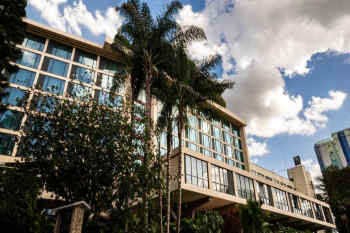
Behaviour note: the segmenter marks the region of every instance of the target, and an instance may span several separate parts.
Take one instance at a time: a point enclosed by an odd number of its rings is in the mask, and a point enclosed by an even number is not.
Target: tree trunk
[[[167,133],[167,157],[166,162],[167,160],[166,167],[166,183],[167,201],[167,227],[166,232],[169,233],[170,233],[170,220],[171,204],[170,185],[170,153],[172,149],[172,124],[171,117],[168,117]]]
[[[177,217],[177,221],[176,232],[179,233],[180,233],[181,216],[182,194],[181,184],[182,178],[182,141],[183,121],[183,111],[185,110],[180,107],[178,110],[179,111],[178,130],[179,147],[179,151],[178,168],[178,204]]]

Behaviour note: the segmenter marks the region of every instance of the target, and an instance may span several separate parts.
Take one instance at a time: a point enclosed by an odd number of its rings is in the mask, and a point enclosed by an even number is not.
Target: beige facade
[[[304,167],[293,168],[288,171],[289,179],[254,164],[250,163],[245,132],[246,123],[224,108],[208,101],[205,106],[211,109],[211,115],[200,112],[188,113],[189,119],[188,127],[183,131],[183,151],[178,150],[179,141],[174,127],[173,143],[175,155],[171,162],[172,174],[177,175],[178,155],[183,157],[181,184],[184,194],[184,201],[193,207],[192,211],[204,209],[221,209],[236,208],[236,204],[245,204],[247,199],[263,202],[262,208],[271,214],[271,220],[295,224],[300,227],[307,226],[312,229],[335,229],[333,218],[328,204],[315,199],[310,183],[311,179]],[[85,40],[47,27],[26,19],[30,37],[22,45],[18,45],[24,52],[26,56],[17,62],[20,68],[20,72],[10,77],[11,95],[12,99],[8,99],[9,111],[1,116],[0,123],[0,163],[10,162],[21,158],[17,151],[18,143],[13,141],[14,136],[20,136],[20,127],[24,124],[25,118],[22,108],[13,101],[14,96],[21,97],[20,93],[29,92],[29,98],[33,98],[33,91],[44,95],[48,93],[56,94],[58,98],[73,98],[72,91],[79,97],[88,93],[103,104],[110,91],[109,83],[119,68],[118,63],[118,56],[110,50],[110,39],[102,46]],[[163,133],[160,138],[162,154],[166,152],[166,137]],[[156,117],[162,106],[154,100],[153,116]],[[124,99],[125,88],[115,93]],[[137,102],[142,103],[146,101],[142,94]],[[59,90],[50,88],[52,84],[59,85]],[[172,183],[172,190],[176,188],[177,184]]]

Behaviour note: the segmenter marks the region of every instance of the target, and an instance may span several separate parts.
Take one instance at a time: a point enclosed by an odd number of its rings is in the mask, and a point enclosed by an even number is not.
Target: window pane
[[[99,69],[113,74],[122,72],[123,68],[122,65],[115,62],[111,60],[101,57],[100,66],[99,64]]]
[[[9,80],[9,82],[21,85],[28,87],[32,87],[33,82],[35,77],[35,72],[27,71],[29,70],[20,69],[16,72],[11,74]]]
[[[51,40],[49,43],[47,50],[47,53],[49,53],[56,56],[60,57],[64,59],[68,59],[68,61],[71,57],[72,52],[72,48],[69,46]]]
[[[75,53],[74,61],[78,62],[85,65],[92,67],[96,67],[97,56],[93,54],[91,54],[87,52],[82,51],[77,49]]]
[[[120,92],[120,93],[123,92],[124,88],[123,83],[121,80],[117,80],[117,79],[111,76],[104,74],[99,73],[97,79],[96,85],[108,90]]]
[[[16,61],[16,63],[33,68],[37,68],[39,64],[41,56],[42,55],[37,54],[27,51],[22,51],[22,55],[21,58]]]
[[[11,155],[15,142],[15,138],[17,138],[13,135],[8,134],[0,133],[0,154],[7,155]]]
[[[238,127],[232,125],[232,133],[237,137],[238,136],[239,137],[240,136],[240,132]]]
[[[63,93],[65,82],[64,80],[59,79],[51,77],[50,76],[40,75],[37,84],[37,89],[52,93],[53,94],[62,95]]]
[[[3,128],[13,130],[19,130],[23,116],[23,112],[21,112],[10,110],[5,110],[0,116],[0,127]]]
[[[213,129],[212,136],[217,137],[215,138],[220,138],[220,129],[216,127],[213,126],[212,129]]]
[[[57,103],[57,99],[51,96],[46,96],[40,95],[38,96],[34,96],[34,97],[31,104],[32,109],[39,112],[48,113],[52,113],[55,109]]]
[[[25,99],[25,98],[27,95],[27,93],[23,90],[17,88],[11,87],[10,87],[5,90],[5,92],[9,94],[5,96],[4,96],[1,101],[4,105],[5,104],[16,106],[23,106]]]
[[[100,104],[107,105],[111,107],[119,107],[121,106],[123,101],[121,96],[117,95],[115,95],[105,92],[98,90],[96,90],[95,93],[95,98],[98,102]]]
[[[42,70],[61,76],[66,77],[68,69],[69,64],[52,58],[46,57],[45,56],[44,62],[42,68]]]
[[[42,51],[44,47],[45,42],[45,38],[42,38],[38,36],[31,34],[26,34],[26,35],[23,41],[22,45],[25,47],[30,48],[36,50]]]
[[[210,126],[205,120],[201,119],[201,130],[206,133],[210,133]]]
[[[76,80],[86,83],[90,84],[89,83],[93,82],[94,78],[94,72],[91,70],[81,67],[73,65],[71,74],[70,78]]]
[[[77,98],[82,100],[86,100],[90,97],[91,97],[92,92],[91,88],[82,85],[71,83],[69,83],[68,86],[68,97]]]

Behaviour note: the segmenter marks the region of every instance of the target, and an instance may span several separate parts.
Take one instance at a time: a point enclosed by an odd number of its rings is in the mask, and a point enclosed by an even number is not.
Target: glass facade
[[[110,90],[112,91],[116,91],[120,93],[122,93],[124,88],[122,82],[117,82],[119,81],[115,78],[111,76],[105,74],[99,73],[97,77],[97,80],[96,85],[104,89]]]
[[[1,99],[1,102],[6,105],[19,106],[23,106],[23,105],[25,102],[26,98],[28,95],[29,94],[25,91],[17,88],[11,87],[10,87],[5,90],[5,92],[9,94],[5,96]]]
[[[23,41],[22,46],[27,47],[25,48],[30,48],[30,49],[42,51],[44,47],[45,42],[45,38],[39,37],[39,36],[27,33]]]
[[[41,55],[27,51],[22,51],[22,55],[21,58],[16,61],[17,65],[18,64],[32,68],[38,68],[39,63],[40,61]]]
[[[91,97],[92,91],[92,89],[88,87],[81,85],[73,83],[69,83],[68,86],[67,93],[68,97],[75,98],[82,100],[86,99],[90,97]]]
[[[275,202],[274,201],[274,206],[277,207],[277,208],[285,211],[289,211],[289,207],[288,202],[287,193],[281,190],[276,188],[272,188],[273,193]]]
[[[24,113],[12,110],[6,109],[0,116],[0,127],[2,128],[16,131],[19,130]]]
[[[96,90],[95,93],[95,99],[97,99],[99,104],[102,104],[107,105],[111,107],[121,107],[123,102],[122,100],[122,96],[117,95],[113,94],[112,94],[98,90]]]
[[[83,64],[87,66],[95,68],[97,63],[97,56],[93,54],[77,49],[75,53],[74,61],[75,61],[79,63]]]
[[[195,185],[204,188],[208,188],[208,166],[207,162],[200,160],[188,155],[185,155],[185,183]]]
[[[72,47],[68,46],[52,40],[51,39],[48,45],[47,52],[48,53],[54,55],[61,58],[69,60],[71,58],[72,52]]]
[[[212,164],[211,172],[212,186],[213,190],[230,194],[234,195],[234,190],[233,175],[232,171],[213,165]]]
[[[305,216],[312,218],[314,217],[311,203],[310,201],[302,198],[300,198],[301,204],[302,214]]]
[[[63,93],[65,82],[64,80],[59,79],[44,75],[40,75],[37,84],[37,89],[48,92],[58,95],[62,95]]]
[[[16,138],[16,136],[8,134],[2,133],[0,133],[0,154],[7,155],[11,155],[12,152],[15,144]]]
[[[112,74],[119,73],[123,70],[121,65],[115,62],[105,58],[101,57],[100,66],[99,64],[99,69]]]
[[[68,69],[69,64],[52,58],[46,57],[45,57],[42,68],[42,70],[59,76],[66,77]]]
[[[20,85],[27,87],[32,87],[34,80],[35,76],[35,72],[30,71],[22,69],[20,69],[16,72],[11,74],[9,78],[9,82],[12,83]]]
[[[73,65],[70,77],[72,79],[89,84],[93,82],[94,80],[94,73],[92,70],[77,66]]]
[[[235,174],[237,175],[237,190],[238,196],[245,199],[253,200],[257,199],[255,197],[255,192],[253,182],[254,181],[250,178],[239,174]]]
[[[273,202],[271,186],[260,182],[257,182],[257,187],[256,185],[258,197],[261,202],[268,205],[273,206]]]

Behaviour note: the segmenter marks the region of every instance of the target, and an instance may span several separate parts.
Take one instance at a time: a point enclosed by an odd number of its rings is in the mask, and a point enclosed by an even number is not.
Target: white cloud
[[[313,161],[312,159],[307,159],[309,160],[303,160],[302,163],[308,171],[309,171],[313,181],[315,188],[317,188],[317,186],[321,183],[318,181],[318,177],[322,176],[321,170],[319,165],[318,163]]]
[[[269,153],[268,147],[266,142],[259,142],[254,139],[255,138],[250,137],[247,139],[249,155],[252,157],[256,156],[257,157],[265,155],[265,154]],[[258,161],[255,157],[255,163]]]
[[[82,36],[82,26],[89,30],[92,34],[97,35],[104,34],[110,37],[113,37],[122,23],[122,19],[112,6],[103,13],[97,9],[94,14],[89,11],[85,5],[82,0],[76,1],[73,2],[73,5],[66,5],[67,0],[30,0],[29,4],[36,8],[40,13],[41,17],[47,21],[49,25],[53,27],[69,33],[73,33]],[[62,6],[63,12],[59,11]]]
[[[250,135],[265,137],[271,137],[281,133],[311,135],[315,133],[318,128],[324,127],[328,119],[326,113],[341,108],[347,94],[337,91],[331,91],[328,98],[313,97],[309,103],[305,104],[301,95],[291,95],[286,88],[284,79],[280,72],[281,68],[291,79],[296,74],[306,74],[310,71],[307,62],[315,52],[340,53],[350,53],[350,42],[348,38],[350,34],[350,0],[336,0],[337,4],[324,0],[311,0],[307,1],[299,0],[266,0],[262,1],[230,0],[217,1],[213,0],[206,0],[206,6],[201,13],[193,13],[191,6],[186,6],[180,13],[177,19],[182,25],[195,24],[204,28],[208,38],[208,42],[195,45],[190,51],[191,56],[199,57],[217,53],[222,54],[223,60],[224,78],[234,80],[236,84],[235,88],[224,93],[228,108],[249,123],[247,130]],[[235,75],[229,75],[233,68],[232,60],[236,62]]]

